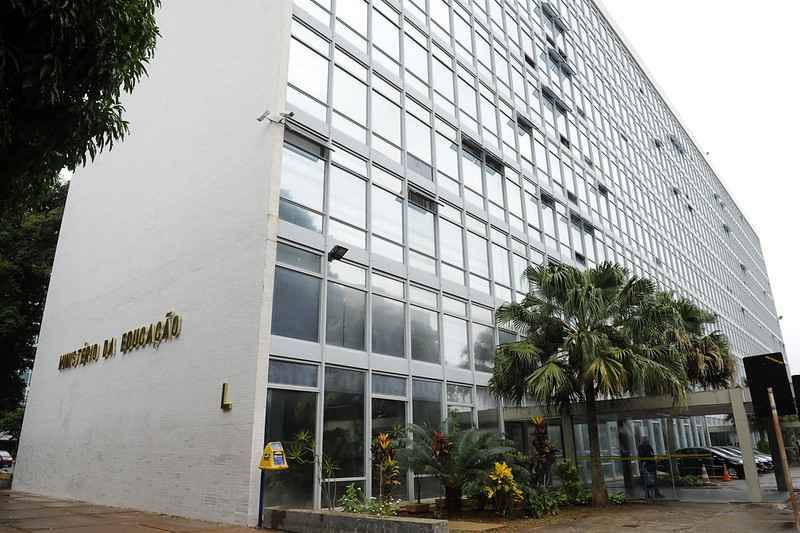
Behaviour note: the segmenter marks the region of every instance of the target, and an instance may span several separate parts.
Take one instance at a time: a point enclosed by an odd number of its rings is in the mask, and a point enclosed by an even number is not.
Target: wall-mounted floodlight
[[[336,260],[341,260],[348,251],[348,248],[339,245],[335,245],[328,254],[328,261],[330,262]]]

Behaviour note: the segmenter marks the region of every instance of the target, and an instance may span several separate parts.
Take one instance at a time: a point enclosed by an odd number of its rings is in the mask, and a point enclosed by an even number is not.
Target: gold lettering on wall
[[[154,323],[131,330],[122,334],[119,349],[122,354],[150,345],[155,350],[162,342],[179,336],[182,328],[182,318],[171,310],[166,314],[164,319]],[[100,352],[99,344],[89,345],[87,341],[82,348],[61,355],[58,364],[59,371],[86,365],[98,361]],[[105,360],[117,354],[117,341],[115,336],[103,342],[102,355]]]

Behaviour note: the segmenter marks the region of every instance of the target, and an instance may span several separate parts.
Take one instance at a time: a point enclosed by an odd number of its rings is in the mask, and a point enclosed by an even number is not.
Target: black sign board
[[[772,416],[767,390],[768,386],[772,388],[778,414],[782,416],[795,414],[796,412],[786,367],[781,353],[768,354],[742,358],[749,387],[751,393],[755,415],[759,417]]]
[[[799,414],[800,412],[800,375],[792,375],[792,382],[793,388],[795,392],[795,404]]]

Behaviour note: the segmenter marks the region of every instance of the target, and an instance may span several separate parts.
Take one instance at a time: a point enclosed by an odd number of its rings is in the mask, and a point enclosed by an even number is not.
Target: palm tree
[[[673,305],[678,315],[678,328],[667,332],[666,339],[674,344],[684,357],[689,382],[702,388],[726,388],[732,386],[738,376],[738,361],[730,351],[730,345],[726,335],[717,330],[705,334],[706,327],[716,323],[716,316],[701,309],[693,302],[684,298],[674,300]]]
[[[437,478],[444,487],[448,516],[455,517],[461,513],[461,500],[464,490],[484,479],[488,471],[492,470],[496,461],[512,461],[513,443],[507,440],[499,433],[474,427],[460,430],[455,413],[451,413],[441,425],[440,430],[435,430],[429,425],[423,426],[412,424],[407,428],[407,436],[403,436],[398,439],[398,458],[403,468],[412,468],[415,472],[430,474]]]
[[[609,505],[609,500],[602,468],[596,403],[598,399],[643,394],[672,396],[676,404],[684,403],[688,384],[684,362],[679,351],[666,341],[667,331],[680,329],[672,299],[668,293],[659,292],[654,281],[629,276],[627,269],[605,261],[595,268],[582,271],[566,265],[530,266],[524,271],[531,288],[522,301],[504,304],[496,311],[495,322],[515,329],[524,335],[523,340],[501,344],[496,351],[494,371],[488,385],[495,396],[518,403],[525,397],[568,413],[571,403],[583,401],[586,406],[590,450],[593,505]]]

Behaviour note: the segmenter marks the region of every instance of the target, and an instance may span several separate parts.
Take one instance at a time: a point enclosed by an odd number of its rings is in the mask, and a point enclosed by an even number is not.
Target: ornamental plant
[[[514,502],[521,502],[523,499],[523,493],[517,486],[510,467],[504,462],[495,462],[495,472],[489,475],[491,482],[483,489],[490,501],[494,501],[497,510],[501,515],[506,516],[511,507]]]
[[[453,517],[458,516],[461,511],[462,495],[476,487],[482,487],[485,474],[491,471],[493,464],[497,461],[506,461],[512,457],[512,443],[496,432],[479,429],[475,427],[464,429],[459,428],[455,413],[451,413],[438,430],[434,430],[429,423],[424,426],[412,424],[406,429],[406,434],[398,438],[398,457],[402,468],[410,468],[420,474],[428,474],[437,478],[444,490],[448,516]]]
[[[531,449],[530,453],[525,456],[521,454],[517,456],[517,462],[528,470],[530,477],[530,482],[532,487],[537,490],[544,488],[549,484],[551,467],[556,463],[558,456],[556,445],[558,443],[549,441],[546,422],[543,417],[532,417],[533,428],[533,433],[530,439]]]
[[[396,456],[396,449],[389,434],[385,433],[381,433],[372,441],[371,448],[371,463],[375,472],[375,476],[379,482],[379,498],[381,502],[390,502],[394,487],[400,484],[399,477],[400,471]]]

